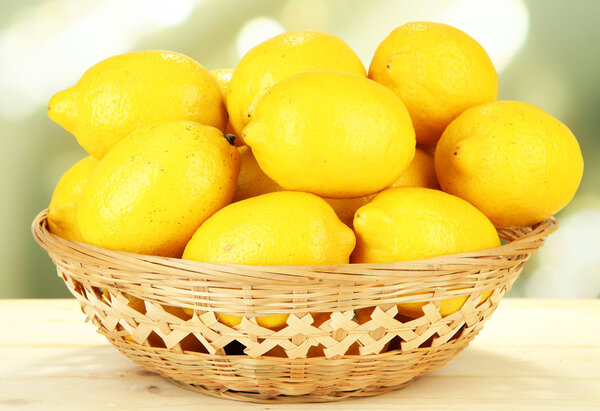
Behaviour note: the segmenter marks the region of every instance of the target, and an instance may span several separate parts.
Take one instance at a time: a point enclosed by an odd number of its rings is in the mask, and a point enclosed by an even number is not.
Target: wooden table
[[[421,378],[404,389],[380,396],[337,403],[281,406],[240,403],[211,397],[181,389],[154,374],[141,370],[110,346],[103,337],[95,333],[94,326],[83,323],[83,316],[74,300],[0,300],[0,409],[33,410],[84,410],[125,409],[189,410],[268,409],[469,409],[600,409],[600,300],[537,300],[505,299],[481,333],[466,350],[444,367]]]

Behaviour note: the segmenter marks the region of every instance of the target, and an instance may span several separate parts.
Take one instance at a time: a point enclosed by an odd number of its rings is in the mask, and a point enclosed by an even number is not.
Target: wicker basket
[[[223,398],[260,402],[320,402],[375,395],[402,387],[426,372],[442,366],[464,349],[477,334],[509,289],[530,256],[558,226],[553,217],[532,227],[498,229],[500,236],[509,242],[498,248],[465,254],[445,256],[412,262],[298,267],[248,266],[201,263],[169,258],[130,254],[65,240],[48,231],[45,210],[36,217],[32,228],[35,239],[49,254],[69,289],[78,300],[85,315],[115,347],[141,367],[166,377],[185,387]],[[276,330],[261,327],[254,317],[289,313],[287,324]],[[440,301],[454,297],[465,297],[466,301],[459,311],[443,317],[439,311]],[[424,302],[422,317],[410,318],[398,314],[397,303]],[[240,324],[230,327],[218,321],[215,312],[244,316]],[[490,289],[493,293],[482,302],[481,294]]]

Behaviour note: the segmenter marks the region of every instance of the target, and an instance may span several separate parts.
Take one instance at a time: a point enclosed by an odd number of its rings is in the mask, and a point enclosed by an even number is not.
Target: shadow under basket
[[[427,372],[439,368],[463,350],[478,333],[510,288],[528,259],[557,227],[556,219],[551,218],[531,227],[498,228],[499,236],[507,242],[498,248],[469,253],[399,263],[287,267],[214,264],[113,251],[63,239],[49,232],[44,210],[34,220],[32,228],[35,239],[48,253],[55,264],[59,275],[79,302],[85,315],[116,348],[142,368],[155,372],[187,388],[222,398],[258,402],[321,402],[376,395],[400,388]],[[260,317],[288,314],[278,325]],[[216,313],[234,315],[226,321]],[[443,308],[452,302],[456,309]]]

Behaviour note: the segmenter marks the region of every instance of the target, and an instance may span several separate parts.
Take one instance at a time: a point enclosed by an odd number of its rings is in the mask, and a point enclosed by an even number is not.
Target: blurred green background
[[[408,1],[386,0],[269,0],[247,1],[221,0],[144,0],[130,1],[108,0],[23,0],[0,2],[0,133],[2,140],[0,224],[1,230],[0,297],[64,297],[69,295],[46,253],[34,243],[29,228],[34,216],[48,204],[54,187],[60,176],[75,162],[86,155],[72,136],[46,117],[45,106],[51,95],[75,83],[87,67],[111,55],[140,49],[169,49],[189,55],[209,69],[232,67],[248,49],[265,39],[286,30],[317,29],[339,36],[355,49],[367,68],[376,46],[397,26],[412,20],[438,21],[453,25],[467,32],[486,48],[500,74],[500,99],[515,99],[537,104],[569,126],[578,139],[584,156],[585,170],[582,184],[572,203],[558,215],[561,227],[527,265],[524,272],[511,291],[510,296],[596,298],[600,296],[600,247],[596,244],[600,231],[600,112],[600,24],[600,2],[596,0],[560,1],[508,0]]]

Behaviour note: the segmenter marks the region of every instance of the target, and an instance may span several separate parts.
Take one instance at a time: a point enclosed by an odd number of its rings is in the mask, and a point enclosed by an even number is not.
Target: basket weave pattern
[[[68,241],[48,232],[45,210],[37,216],[32,227],[35,239],[49,254],[70,291],[78,300],[85,315],[112,344],[142,368],[158,373],[187,387],[221,397],[262,402],[270,401],[289,402],[327,401],[378,394],[402,387],[424,373],[442,366],[467,346],[496,308],[501,298],[507,293],[528,259],[543,244],[544,238],[558,227],[553,217],[532,227],[498,229],[500,236],[509,242],[495,249],[410,262],[301,267],[248,266],[201,263],[162,257],[136,255]],[[286,325],[279,329],[262,328],[254,317],[290,313]],[[467,302],[456,312],[443,317],[439,311],[441,300],[464,296]],[[424,302],[422,317],[409,318],[399,314],[397,303]],[[241,324],[231,327],[219,322],[215,313],[225,313],[242,317]],[[481,295],[490,289],[493,293],[482,303]],[[132,296],[142,304],[133,305]]]

